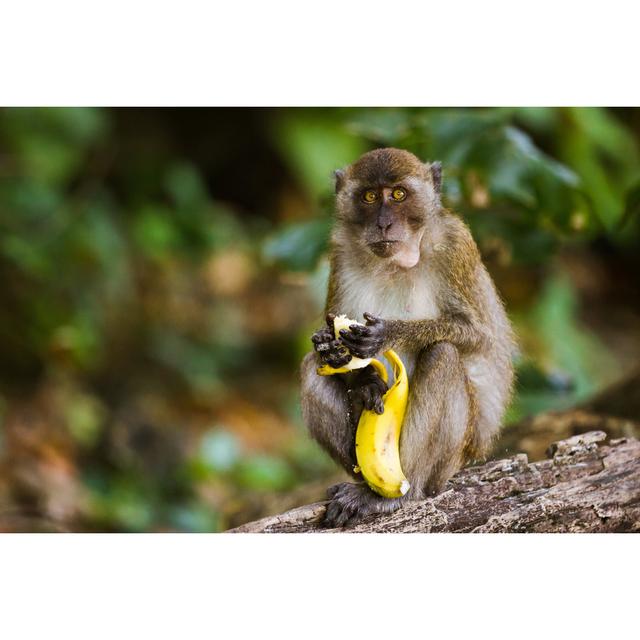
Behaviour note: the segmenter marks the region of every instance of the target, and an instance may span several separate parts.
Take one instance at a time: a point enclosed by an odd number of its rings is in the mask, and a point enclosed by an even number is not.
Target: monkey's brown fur
[[[410,384],[409,402],[400,440],[401,463],[412,489],[404,499],[390,500],[374,494],[363,482],[332,487],[325,521],[331,526],[342,526],[369,514],[392,511],[405,499],[417,499],[440,491],[447,480],[468,461],[487,455],[512,392],[514,338],[506,313],[467,226],[459,218],[442,207],[440,199],[440,164],[424,164],[406,150],[380,149],[365,154],[357,162],[336,174],[336,220],[331,241],[331,270],[326,308],[327,314],[344,314],[359,321],[366,317],[367,327],[343,331],[338,342],[328,326],[313,335],[314,349],[302,362],[302,413],[313,437],[349,472],[353,475],[355,430],[362,406],[375,410],[385,387],[373,371],[326,377],[317,376],[316,369],[322,362],[344,363],[352,356],[373,357],[393,347],[407,367]],[[373,189],[377,195],[374,203],[365,202],[363,192]],[[406,194],[402,200],[394,199],[392,193]]]

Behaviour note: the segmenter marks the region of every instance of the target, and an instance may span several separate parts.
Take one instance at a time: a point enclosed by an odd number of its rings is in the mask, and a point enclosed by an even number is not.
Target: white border
[[[198,637],[261,638],[491,638],[516,637],[617,638],[637,635],[637,579],[640,569],[637,535],[488,535],[256,535],[245,534],[179,535],[7,535],[0,537],[0,595],[3,638],[194,638]]]
[[[416,2],[408,0],[325,0],[313,4],[290,0],[209,2],[194,0],[118,0],[87,2],[83,0],[23,0],[0,8],[0,105],[212,105],[216,106],[365,105],[476,106],[487,105],[588,105],[631,106],[639,104],[640,91],[637,79],[638,6],[626,0],[567,2],[544,0],[517,3],[510,0],[445,0]]]
[[[637,8],[629,1],[583,2],[444,1],[434,2],[324,0],[320,3],[282,2],[211,2],[24,0],[0,8],[0,105],[638,105],[640,92],[637,76]],[[640,567],[636,536],[228,536],[156,536],[0,535],[0,627],[5,638],[188,638],[205,636],[298,638],[533,637],[615,638],[638,633],[635,586]]]

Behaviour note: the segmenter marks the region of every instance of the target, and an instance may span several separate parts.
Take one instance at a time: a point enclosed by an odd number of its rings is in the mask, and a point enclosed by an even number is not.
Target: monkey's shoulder
[[[450,260],[462,259],[463,264],[474,266],[480,259],[479,250],[469,227],[459,215],[449,210],[444,210],[442,220],[443,224],[442,233],[443,238],[441,243],[448,248]]]

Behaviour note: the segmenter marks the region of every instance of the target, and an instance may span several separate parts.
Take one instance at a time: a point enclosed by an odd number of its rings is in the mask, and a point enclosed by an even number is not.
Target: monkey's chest
[[[364,313],[368,312],[385,319],[402,319],[406,320],[433,319],[440,314],[437,298],[437,283],[429,278],[425,278],[419,282],[373,282],[367,278],[352,278],[343,287],[337,308],[350,317],[362,322]]]
[[[427,278],[417,283],[407,282],[376,284],[365,278],[353,278],[342,290],[342,294],[336,308],[341,313],[345,313],[349,317],[363,322],[363,313],[368,312],[385,319],[419,320],[437,318],[440,313],[437,297],[437,282]],[[410,380],[416,365],[416,353],[412,351],[397,351],[404,364]],[[390,379],[393,379],[391,366],[385,362]]]

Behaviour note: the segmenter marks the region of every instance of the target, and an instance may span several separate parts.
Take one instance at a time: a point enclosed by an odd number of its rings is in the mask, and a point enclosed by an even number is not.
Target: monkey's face
[[[419,262],[422,239],[428,227],[429,218],[439,207],[439,199],[435,182],[429,168],[408,152],[392,149],[382,149],[365,155],[341,176],[337,176],[338,200],[338,213],[341,220],[349,227],[351,242],[364,252],[404,268],[411,268]]]

